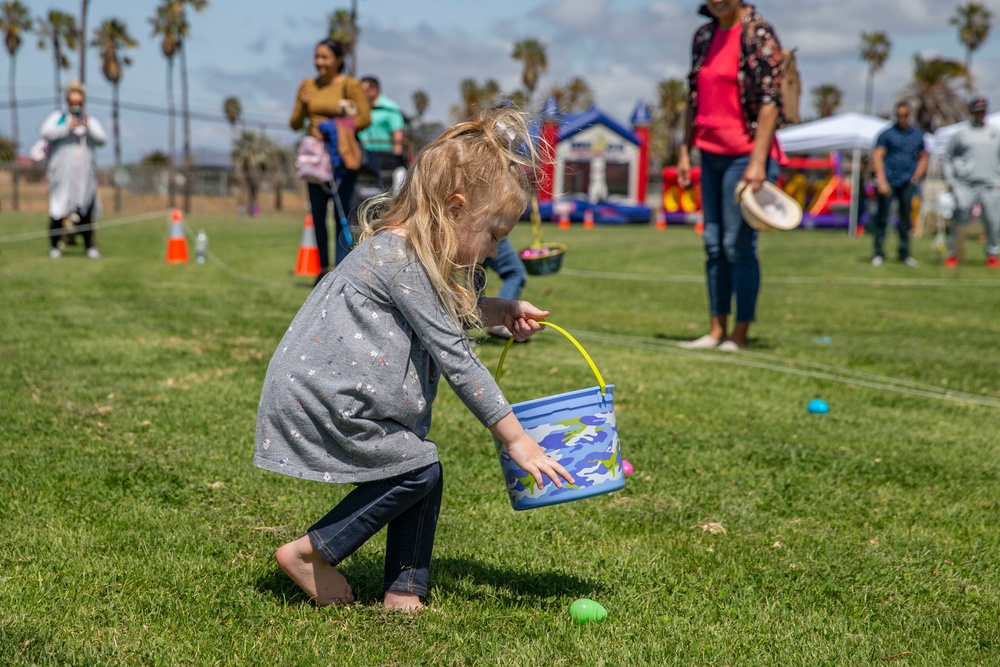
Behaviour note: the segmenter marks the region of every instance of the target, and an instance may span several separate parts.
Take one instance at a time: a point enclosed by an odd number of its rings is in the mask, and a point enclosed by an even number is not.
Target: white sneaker
[[[913,268],[917,268],[920,264],[918,260],[911,256],[909,256],[902,262],[907,266]]]
[[[881,266],[884,262],[884,258],[881,256],[877,256],[877,255],[873,257],[871,261],[871,265],[876,267]]]
[[[93,259],[101,259],[101,254],[96,247],[92,247],[87,249],[87,257]]]
[[[57,247],[52,247],[54,248],[50,248],[49,253],[48,252],[50,258],[55,259],[61,258],[62,254],[61,250]]]
[[[488,327],[487,332],[491,335],[503,339],[509,339],[513,338],[513,334],[503,325],[496,325],[494,326]]]
[[[738,344],[731,340],[725,340],[718,345],[717,350],[725,352],[739,352],[741,349]]]
[[[714,338],[710,335],[706,334],[695,340],[680,343],[679,346],[684,349],[713,349],[719,345],[720,341]]]

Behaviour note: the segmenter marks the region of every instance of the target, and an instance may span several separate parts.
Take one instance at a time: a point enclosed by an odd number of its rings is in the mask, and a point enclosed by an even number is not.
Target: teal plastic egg
[[[818,399],[813,399],[808,403],[807,408],[808,412],[816,414],[825,414],[829,412],[829,406],[825,401]]]

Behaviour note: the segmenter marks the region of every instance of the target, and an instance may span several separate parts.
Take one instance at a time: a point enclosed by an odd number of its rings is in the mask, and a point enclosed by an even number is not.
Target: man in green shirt
[[[399,106],[392,100],[381,94],[379,79],[370,75],[361,78],[361,84],[370,101],[372,109],[370,125],[358,133],[362,146],[367,153],[367,167],[380,181],[384,178],[383,174],[388,175],[397,167],[405,165],[403,154],[404,127],[405,119]]]

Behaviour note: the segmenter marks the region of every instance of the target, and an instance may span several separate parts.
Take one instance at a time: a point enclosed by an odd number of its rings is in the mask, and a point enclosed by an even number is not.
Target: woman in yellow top
[[[370,125],[370,103],[358,80],[343,73],[344,65],[344,48],[340,42],[326,38],[315,46],[314,61],[317,77],[303,80],[299,87],[295,104],[290,120],[291,129],[298,130],[306,126],[309,133],[319,139],[324,140],[318,124],[337,116],[354,116],[356,130],[360,130]],[[321,269],[320,279],[330,268],[328,232],[326,222],[328,205],[333,194],[329,185],[309,182],[308,189],[312,218],[314,222]],[[351,201],[357,177],[357,171],[347,170],[339,181],[337,189],[345,215],[350,212]],[[342,261],[350,250],[342,233],[336,234],[335,265]]]

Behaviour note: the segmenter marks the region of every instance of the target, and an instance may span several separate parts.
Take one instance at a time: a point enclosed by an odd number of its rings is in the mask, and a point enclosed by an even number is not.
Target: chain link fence
[[[106,216],[116,212],[116,186],[120,193],[120,213],[132,213],[183,206],[185,175],[179,168],[173,171],[173,196],[170,192],[171,170],[165,167],[141,166],[128,166],[116,171],[113,167],[99,170],[99,195]],[[245,184],[231,167],[196,167],[191,170],[191,212],[251,212],[252,205],[247,199]],[[258,190],[257,212],[269,212],[277,210],[304,210],[307,200],[304,185],[292,178],[270,176],[261,180]],[[48,209],[48,186],[44,167],[22,164],[18,170],[17,211],[45,213]],[[13,163],[0,163],[0,215],[14,210]]]

